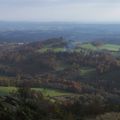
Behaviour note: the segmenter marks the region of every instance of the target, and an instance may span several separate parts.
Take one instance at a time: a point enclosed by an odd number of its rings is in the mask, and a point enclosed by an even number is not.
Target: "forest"
[[[0,119],[7,120],[108,120],[120,120],[120,80],[119,82],[120,75],[120,48],[119,44],[113,44],[95,41],[82,43],[70,40],[66,40],[62,37],[58,38],[54,38],[43,41],[32,42],[28,43],[21,44],[17,43],[8,43],[0,44],[0,87],[12,87],[16,88],[5,94],[0,91]],[[45,94],[45,90],[35,90],[40,88],[46,89],[46,92],[53,90],[59,91],[52,95],[54,93]]]

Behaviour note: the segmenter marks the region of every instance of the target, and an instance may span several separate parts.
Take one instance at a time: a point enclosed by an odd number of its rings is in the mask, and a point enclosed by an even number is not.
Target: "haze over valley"
[[[71,40],[83,42],[92,41],[108,41],[114,43],[119,43],[120,35],[119,36],[120,30],[120,25],[118,24],[87,24],[66,22],[27,22],[0,22],[0,42],[28,42],[45,40],[51,38],[57,38],[62,37],[67,40]]]
[[[120,120],[120,1],[118,0],[0,0],[0,120]]]

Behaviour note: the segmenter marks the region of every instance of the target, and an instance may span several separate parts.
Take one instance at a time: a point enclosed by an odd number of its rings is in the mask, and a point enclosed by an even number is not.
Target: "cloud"
[[[14,20],[25,21],[23,20],[30,21],[74,21],[85,22],[108,21],[112,21],[117,22],[115,21],[120,21],[120,1],[118,0],[0,0],[0,20]]]
[[[31,6],[35,6],[36,4],[36,6],[40,5],[38,6],[42,5],[40,6],[45,5],[43,6],[50,5],[56,5],[60,6],[58,5],[71,4],[77,4],[75,3],[80,4],[115,4],[113,3],[117,4],[115,3],[120,3],[120,0],[0,0],[0,6],[19,6],[17,7],[25,6],[29,6],[27,5]]]
[[[45,4],[50,3],[59,3],[57,2],[62,3],[77,3],[75,2],[82,3],[113,3],[120,2],[119,0],[0,0],[0,3],[47,3]]]

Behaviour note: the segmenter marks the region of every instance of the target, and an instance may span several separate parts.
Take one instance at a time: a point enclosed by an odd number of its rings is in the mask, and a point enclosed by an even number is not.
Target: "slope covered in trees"
[[[10,77],[10,78],[2,80],[1,78],[0,83],[2,85],[8,86],[8,82],[10,86],[14,86],[18,85],[21,81],[26,81],[32,87],[41,87],[41,86],[53,88],[62,89],[70,91],[77,92],[89,91],[89,92],[93,91],[95,92],[101,89],[105,91],[110,91],[113,87],[112,92],[118,92],[119,90],[119,83],[120,85],[119,78],[120,64],[120,60],[119,56],[114,56],[111,52],[97,51],[81,48],[80,51],[76,51],[68,46],[69,41],[65,41],[62,37],[58,39],[54,38],[55,39],[50,39],[44,42],[36,42],[27,44],[19,45],[13,48],[9,47],[6,48],[10,48],[10,50],[6,50],[6,49],[0,52],[0,75],[2,76],[6,76]],[[55,48],[55,49],[59,48],[63,49],[67,49],[68,50],[60,51],[62,50],[58,51],[51,50]],[[49,47],[50,48],[52,48],[45,51],[40,52],[40,50],[44,49]]]
[[[31,43],[23,44],[15,44],[11,43],[1,44],[0,49],[0,86],[17,87],[18,89],[5,95],[0,97],[0,119],[7,120],[56,120],[100,120],[98,119],[106,120],[106,117],[115,119],[116,115],[119,120],[120,108],[120,63],[119,50],[116,54],[111,51],[96,50],[80,47],[85,44],[78,43],[71,41],[65,40],[62,38],[55,38],[44,41],[39,41]],[[40,91],[36,91],[29,88],[46,88],[65,91],[73,94],[54,95],[56,96],[43,95]],[[100,43],[92,42],[91,44],[96,47],[100,47],[106,43]]]

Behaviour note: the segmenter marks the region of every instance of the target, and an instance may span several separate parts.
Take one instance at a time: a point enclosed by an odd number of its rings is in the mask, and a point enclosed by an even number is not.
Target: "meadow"
[[[106,50],[116,52],[120,50],[120,45],[114,44],[104,44],[100,46],[97,47],[93,45],[90,43],[84,43],[86,44],[82,44],[80,47],[87,49],[96,50]]]
[[[44,88],[31,88],[32,90],[39,91],[43,93],[43,95],[52,97],[59,96],[63,96],[72,95],[73,93],[66,92],[61,90],[52,89]],[[6,87],[0,86],[0,94],[1,96],[8,95],[13,92],[17,90],[17,88],[15,87]]]
[[[38,50],[38,52],[43,53],[48,51],[59,52],[72,51],[76,51],[77,52],[81,51],[81,48],[86,49],[97,51],[101,51],[102,49],[102,51],[106,50],[112,52],[119,52],[120,50],[120,45],[119,44],[115,44],[107,43],[97,46],[96,46],[91,43],[82,43],[82,44],[78,42],[78,43],[73,42],[73,43],[70,44],[75,47],[69,48],[64,47],[66,46],[62,47],[54,47],[45,45],[44,47]]]

